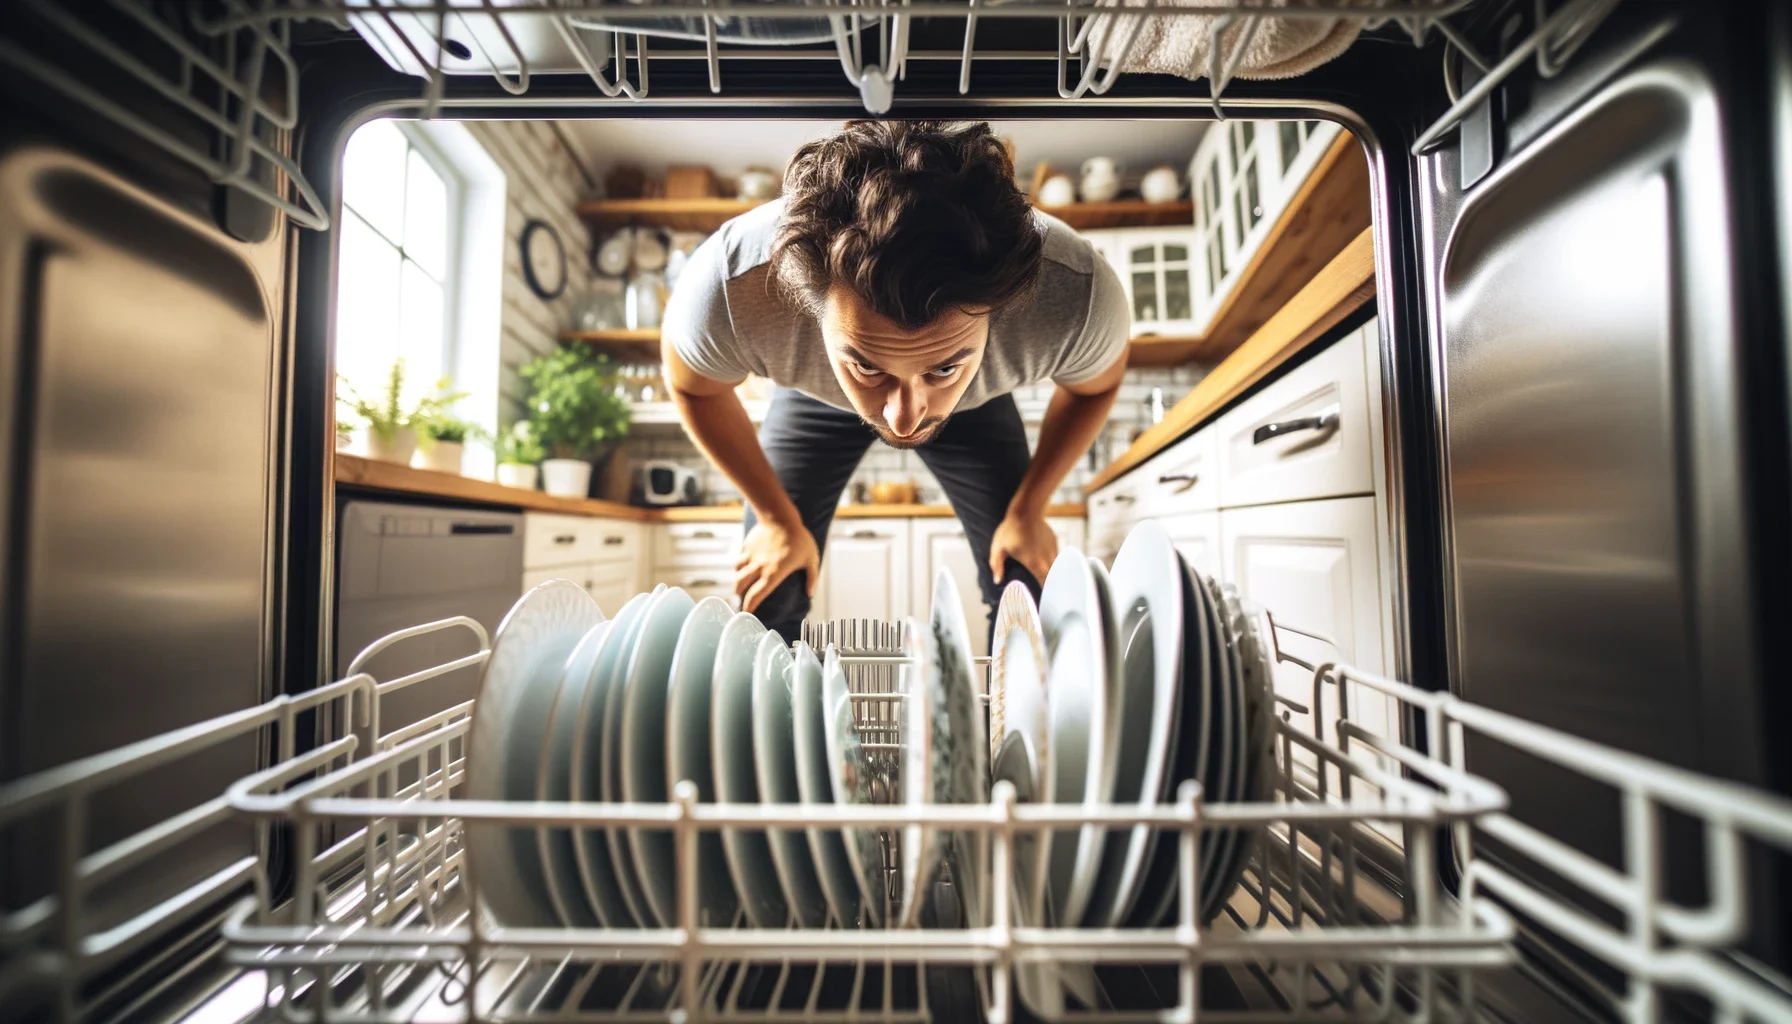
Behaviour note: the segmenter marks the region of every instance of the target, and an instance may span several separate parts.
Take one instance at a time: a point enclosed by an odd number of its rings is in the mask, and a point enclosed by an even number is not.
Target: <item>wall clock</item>
[[[531,220],[525,226],[520,236],[521,260],[526,280],[532,291],[544,300],[553,300],[561,295],[567,285],[567,267],[565,251],[560,237],[551,225],[541,220]]]

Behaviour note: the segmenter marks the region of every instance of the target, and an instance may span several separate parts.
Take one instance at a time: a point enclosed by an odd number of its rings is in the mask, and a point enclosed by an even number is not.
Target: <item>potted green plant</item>
[[[419,423],[422,468],[460,474],[466,441],[470,438],[476,439],[487,436],[478,425],[452,416],[439,415]]]
[[[585,497],[589,492],[593,461],[605,458],[628,433],[631,410],[618,388],[618,379],[609,357],[581,347],[559,346],[553,352],[536,358],[518,369],[521,376],[529,384],[528,415],[534,437],[551,457],[541,463],[543,490],[558,496]]]
[[[435,393],[424,397],[408,408],[403,404],[404,360],[399,358],[392,365],[382,394],[374,401],[360,395],[344,375],[338,375],[339,387],[338,402],[363,421],[365,426],[366,453],[369,458],[409,465],[417,446],[418,425],[447,416],[449,408],[465,394],[448,392],[449,378],[443,378],[437,382]]]
[[[510,430],[499,435],[496,446],[497,483],[507,486],[535,490],[537,483],[538,465],[545,454],[526,420],[515,423]]]

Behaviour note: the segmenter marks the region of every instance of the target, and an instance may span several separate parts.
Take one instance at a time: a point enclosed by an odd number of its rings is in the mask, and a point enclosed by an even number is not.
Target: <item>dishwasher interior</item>
[[[23,0],[0,18],[0,65],[9,94],[39,97],[4,113],[8,309],[16,312],[0,378],[17,411],[0,437],[6,488],[0,729],[0,1018],[28,1020],[558,1021],[1345,1020],[1792,1020],[1783,931],[1792,821],[1783,753],[1753,733],[1785,718],[1768,646],[1787,597],[1787,540],[1759,527],[1786,508],[1783,323],[1775,259],[1739,256],[1786,249],[1785,178],[1786,140],[1694,89],[1687,104],[1616,104],[1612,133],[1660,118],[1735,140],[1741,173],[1717,159],[1672,166],[1741,237],[1692,253],[1736,268],[1680,312],[1742,311],[1696,327],[1755,338],[1734,367],[1675,350],[1676,411],[1695,411],[1700,491],[1675,495],[1706,531],[1685,555],[1706,606],[1698,672],[1742,725],[1702,722],[1700,771],[1657,749],[1646,755],[1537,721],[1499,699],[1532,685],[1536,605],[1510,613],[1506,645],[1465,647],[1462,618],[1486,613],[1452,587],[1488,564],[1461,555],[1525,518],[1448,514],[1500,466],[1445,428],[1468,410],[1429,347],[1455,310],[1523,284],[1498,247],[1439,243],[1468,190],[1504,157],[1546,136],[1585,93],[1660,46],[1652,87],[1673,91],[1672,72],[1714,67],[1749,15],[1615,0],[1276,5],[1278,16],[1359,21],[1369,35],[1338,65],[1286,83],[1236,80],[1234,61],[1267,21],[1255,2],[1176,7],[987,0],[895,3],[246,0],[191,5]],[[1301,623],[1273,622],[1274,656],[1312,674],[1311,697],[1268,715],[1261,749],[1272,785],[1262,801],[1213,802],[1191,785],[1171,804],[1027,804],[1001,788],[988,806],[847,808],[699,802],[683,789],[668,804],[469,801],[464,790],[473,680],[493,651],[492,612],[426,611],[409,623],[333,622],[328,598],[352,568],[333,554],[366,524],[338,510],[330,481],[330,243],[342,139],[365,117],[873,115],[1049,117],[1076,108],[1151,117],[1320,116],[1346,124],[1373,152],[1377,271],[1402,593],[1398,672],[1295,661],[1275,640]],[[891,893],[901,880],[903,839],[935,830],[984,837],[990,858],[970,883],[993,895],[986,927],[953,919],[953,878],[924,928],[761,928],[698,917],[698,846],[722,829],[876,829]],[[679,913],[662,929],[501,928],[481,918],[466,836],[479,829],[658,832],[671,838]],[[1162,928],[1075,928],[1022,920],[1005,880],[1023,844],[1049,830],[1154,829],[1174,844],[1182,893],[1198,889],[1209,835],[1232,833],[1247,847],[1242,882],[1211,921],[1185,898]],[[107,373],[108,348],[148,337],[169,367],[204,368],[224,434],[178,487],[91,473],[89,460],[39,486],[44,451],[105,453],[78,429],[31,434],[29,418],[125,390]],[[809,623],[811,644],[837,647],[848,668],[857,732],[890,792],[901,792],[907,674],[900,622]],[[1205,25],[1206,83],[1117,72],[1149,20]],[[1792,110],[1787,15],[1766,10],[1758,40],[1730,73]],[[187,579],[151,580],[100,537],[113,525],[144,545],[217,541]],[[1736,508],[1726,507],[1727,437],[1706,404],[1724,372],[1751,378]],[[1088,971],[1100,1005],[1024,1006],[1015,991],[1029,972]],[[1375,690],[1400,709],[1397,739],[1352,722],[1352,689]],[[1545,766],[1568,801],[1491,776],[1512,759]],[[509,559],[503,517],[467,515],[474,545]],[[44,361],[31,339],[78,335],[82,360]],[[140,326],[113,318],[101,292],[150,311]],[[146,291],[125,267],[154,262],[169,285]],[[168,618],[139,621],[123,610],[168,595]],[[1543,173],[1590,176],[1572,147]],[[133,457],[166,439],[137,435]]]

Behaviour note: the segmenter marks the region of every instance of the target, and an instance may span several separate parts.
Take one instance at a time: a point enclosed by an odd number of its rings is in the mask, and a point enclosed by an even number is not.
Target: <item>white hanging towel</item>
[[[1195,79],[1212,74],[1215,68],[1230,68],[1230,76],[1250,80],[1284,79],[1298,76],[1338,56],[1354,42],[1363,24],[1359,18],[1277,17],[1270,15],[1235,15],[1222,31],[1220,17],[1138,16],[1098,14],[1089,18],[1084,36],[1100,66],[1125,72],[1162,73]],[[1198,8],[1228,6],[1235,0],[1157,0],[1157,6]],[[1145,7],[1147,0],[1116,0],[1115,7]],[[1267,0],[1265,7],[1289,7],[1289,0]],[[1219,50],[1216,66],[1213,50]]]

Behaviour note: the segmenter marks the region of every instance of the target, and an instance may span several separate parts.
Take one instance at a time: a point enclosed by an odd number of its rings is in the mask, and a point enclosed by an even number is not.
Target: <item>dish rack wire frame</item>
[[[1192,1020],[1201,963],[1290,966],[1297,992],[1272,1018],[1391,1014],[1394,977],[1402,1011],[1438,1019],[1465,1016],[1475,1004],[1473,969],[1510,961],[1511,909],[1541,923],[1625,976],[1612,1004],[1624,1020],[1652,1021],[1665,991],[1696,991],[1723,1021],[1792,1019],[1792,996],[1727,957],[1748,930],[1747,847],[1792,852],[1792,802],[1595,744],[1497,712],[1345,667],[1278,658],[1313,670],[1311,736],[1277,725],[1284,766],[1297,746],[1334,768],[1303,783],[1282,771],[1277,803],[1206,805],[1192,784],[1170,806],[1016,806],[1006,786],[989,807],[789,807],[698,805],[688,785],[666,806],[443,802],[460,780],[471,701],[387,730],[379,721],[380,697],[486,660],[490,639],[475,621],[459,617],[402,630],[369,646],[341,681],[68,764],[0,787],[0,831],[45,814],[59,822],[54,890],[0,917],[0,1006],[47,1000],[55,1020],[82,1020],[81,986],[206,906],[249,887],[224,927],[230,963],[273,978],[265,996],[288,1020],[392,1020],[381,1001],[400,976],[440,973],[468,999],[467,963],[492,981],[497,959],[518,966],[495,989],[519,985],[531,960],[564,968],[584,958],[697,962],[706,957],[832,961],[871,963],[981,964],[998,980],[1021,965],[1055,961],[1155,961],[1177,965],[1178,1001],[1171,1013],[1084,1015],[1090,1019]],[[999,886],[989,928],[918,932],[736,930],[694,927],[692,853],[699,828],[849,826],[893,829],[905,824],[985,831],[995,836],[992,878],[1008,870],[1013,835],[1025,829],[1146,826],[1182,830],[1181,875],[1197,878],[1200,829],[1245,826],[1259,837],[1248,878],[1219,923],[1127,932],[1018,926]],[[650,827],[676,832],[681,926],[643,931],[499,930],[468,914],[470,882],[459,870],[465,821],[491,824]],[[1504,813],[1502,793],[1464,768],[1466,735],[1479,734],[1610,786],[1621,804],[1626,864],[1606,865]],[[87,849],[89,802],[94,793],[234,738],[272,729],[275,762],[208,801],[101,849]],[[235,814],[253,819],[259,852],[126,921],[100,928],[86,912],[95,887]],[[1453,829],[1464,872],[1455,902],[1432,884],[1432,828],[1409,828],[1402,886],[1378,892],[1350,855],[1362,822],[1392,820]],[[1670,809],[1703,827],[1707,904],[1688,908],[1667,900],[1660,842],[1661,815]],[[414,636],[467,629],[477,652],[397,679],[379,681],[359,670],[375,654]],[[1352,684],[1389,695],[1439,739],[1437,756],[1376,736],[1350,720]],[[1615,925],[1474,855],[1482,835],[1551,866],[1616,915]],[[686,972],[679,982],[698,1018],[772,1020],[781,1015],[729,1006],[711,974]],[[298,849],[299,900],[275,903],[266,860],[276,825],[291,826]],[[330,711],[345,731],[300,754],[291,742],[301,712]],[[361,1008],[307,1006],[309,999],[358,972],[367,995]],[[917,1007],[861,1011],[848,1019],[921,1019],[925,992]],[[323,830],[345,822],[360,830],[320,849]],[[1368,806],[1348,803],[1345,785],[1375,789]],[[994,986],[993,1019],[1007,1020],[1006,986]],[[888,672],[888,658],[874,651],[858,672]],[[892,701],[855,681],[866,706]],[[394,787],[405,763],[420,767],[418,778]],[[361,736],[379,736],[366,755]]]
[[[424,72],[420,116],[434,118],[446,94],[449,30],[475,18],[489,21],[506,52],[484,54],[491,78],[510,96],[527,94],[533,72],[506,19],[547,18],[603,98],[647,99],[652,59],[703,59],[712,93],[722,92],[720,59],[836,60],[870,114],[887,113],[910,60],[958,61],[958,93],[969,95],[979,19],[1022,18],[1057,21],[1056,51],[983,51],[984,60],[1055,60],[1058,98],[1068,102],[1103,96],[1117,84],[1146,18],[1203,18],[1209,26],[1208,65],[1187,71],[1209,79],[1213,115],[1225,120],[1222,96],[1236,76],[1240,59],[1266,18],[1343,18],[1400,25],[1415,46],[1424,46],[1434,29],[1445,41],[1444,80],[1454,103],[1412,145],[1415,156],[1435,147],[1517,69],[1533,59],[1539,75],[1554,77],[1619,0],[1568,0],[1552,12],[1546,0],[1535,0],[1534,29],[1497,63],[1480,53],[1449,20],[1474,0],[1409,0],[1366,6],[1347,0],[1317,0],[1270,8],[1263,0],[1238,0],[1192,8],[1166,0],[671,0],[619,4],[604,0],[222,0],[216,15],[187,4],[152,5],[148,0],[109,0],[103,5],[164,47],[170,60],[148,60],[90,23],[93,8],[63,0],[19,0],[20,6],[79,44],[96,64],[108,65],[193,116],[206,132],[206,146],[173,134],[94,85],[83,67],[63,67],[0,35],[0,61],[202,171],[216,184],[233,187],[280,210],[301,227],[327,231],[332,212],[284,149],[299,119],[298,69],[290,45],[293,22],[320,19],[346,29],[376,19]],[[715,21],[733,15],[767,18],[828,18],[832,48],[723,46]],[[704,49],[649,51],[649,36],[626,26],[667,15],[703,19]],[[909,48],[909,29],[916,18],[963,19],[965,40],[960,51],[922,51]],[[1480,70],[1481,79],[1459,96],[1451,56]],[[600,61],[583,40],[594,32],[609,37],[611,57]],[[274,168],[271,182],[257,172],[263,163]],[[632,82],[626,69],[631,56],[637,66]]]

